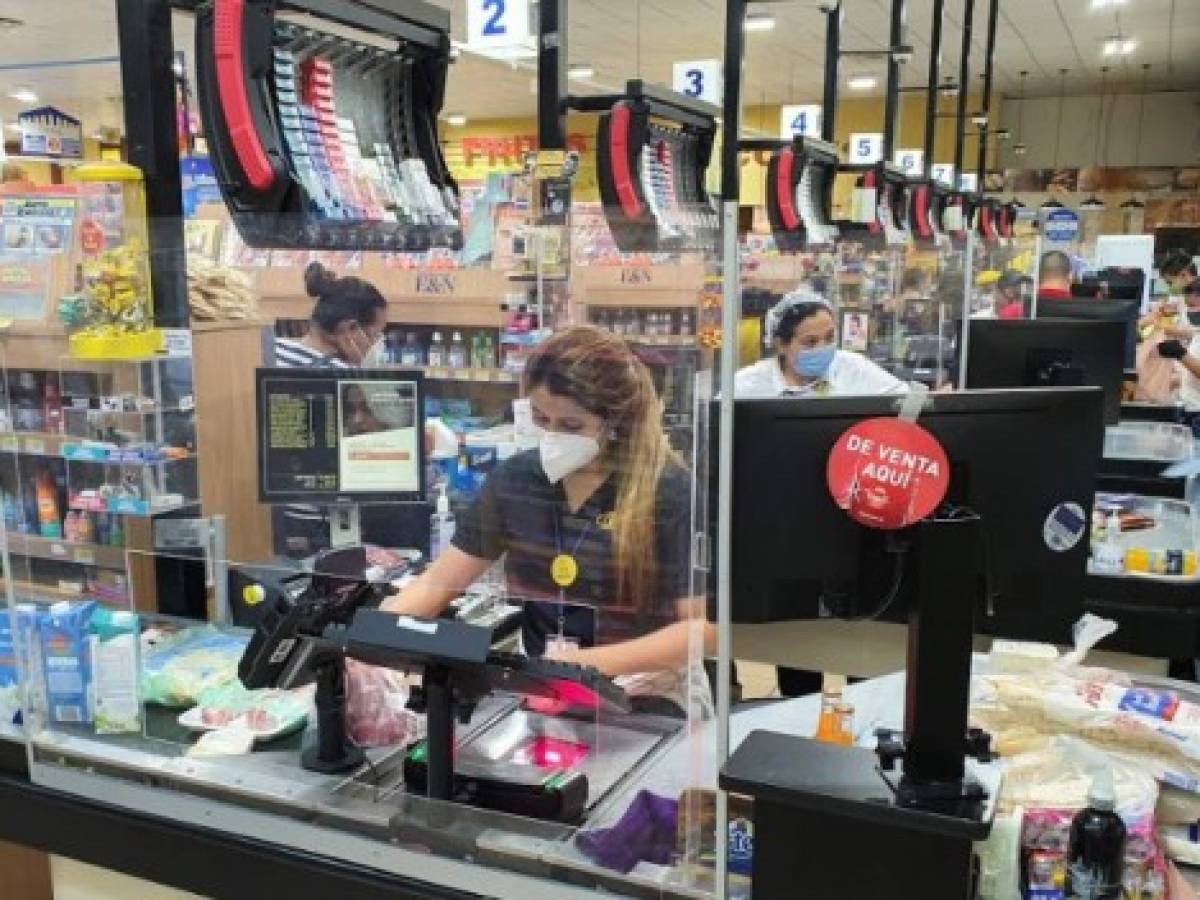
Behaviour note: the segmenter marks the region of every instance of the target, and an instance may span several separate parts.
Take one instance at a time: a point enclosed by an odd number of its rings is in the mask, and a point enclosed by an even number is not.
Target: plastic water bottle
[[[448,364],[451,369],[463,369],[468,367],[468,360],[467,349],[460,332],[454,332],[452,338],[448,354]]]
[[[435,560],[449,547],[454,535],[456,522],[453,514],[450,509],[447,491],[447,485],[443,482],[435,507],[435,512],[431,517],[430,540],[430,561]]]
[[[428,367],[443,368],[447,366],[447,359],[446,348],[440,332],[435,331],[432,336],[432,340],[428,352]]]

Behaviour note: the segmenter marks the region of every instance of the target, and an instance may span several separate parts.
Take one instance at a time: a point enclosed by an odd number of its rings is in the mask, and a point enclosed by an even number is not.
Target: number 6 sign
[[[719,105],[722,99],[722,66],[718,60],[700,60],[694,61],[677,62],[673,64],[673,90],[690,98]]]
[[[529,0],[467,0],[467,43],[470,48],[485,51],[492,51],[527,46],[531,40]]]

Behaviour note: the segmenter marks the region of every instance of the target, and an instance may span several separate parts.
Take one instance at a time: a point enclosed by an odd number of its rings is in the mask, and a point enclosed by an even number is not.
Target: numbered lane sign
[[[883,149],[883,135],[879,133],[853,133],[850,137],[848,160],[852,164],[869,164],[877,162],[882,159]]]
[[[784,105],[781,109],[781,113],[779,133],[781,139],[787,140],[797,136],[801,136],[819,138],[821,134],[821,106],[816,104],[807,105]]]
[[[467,46],[474,50],[491,51],[530,46],[532,38],[529,0],[467,0]]]
[[[674,90],[690,98],[718,105],[722,102],[723,80],[722,66],[719,60],[680,61],[673,64],[673,78],[672,85]]]
[[[954,188],[954,166],[951,164],[934,164],[932,167],[932,179],[950,188]]]
[[[894,163],[902,169],[906,175],[915,176],[923,174],[924,158],[923,150],[917,149],[902,149],[895,152]]]

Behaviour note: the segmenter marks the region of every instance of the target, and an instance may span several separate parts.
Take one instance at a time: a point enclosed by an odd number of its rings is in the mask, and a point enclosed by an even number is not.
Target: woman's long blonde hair
[[[612,526],[618,591],[642,612],[651,600],[658,574],[655,534],[656,500],[660,480],[669,464],[683,465],[663,430],[661,405],[648,368],[622,339],[594,326],[576,326],[555,335],[538,347],[528,360],[524,378],[525,394],[538,387],[571,400],[603,419],[609,432],[602,462],[617,478],[617,500]]]

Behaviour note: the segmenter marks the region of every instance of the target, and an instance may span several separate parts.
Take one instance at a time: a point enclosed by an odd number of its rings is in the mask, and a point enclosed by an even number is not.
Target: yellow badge
[[[614,512],[603,512],[598,515],[596,521],[599,528],[606,531],[611,531],[613,527]]]
[[[568,588],[574,584],[578,576],[578,564],[573,556],[566,554],[559,554],[553,560],[551,566],[551,573],[552,579],[557,586],[564,589]]]

